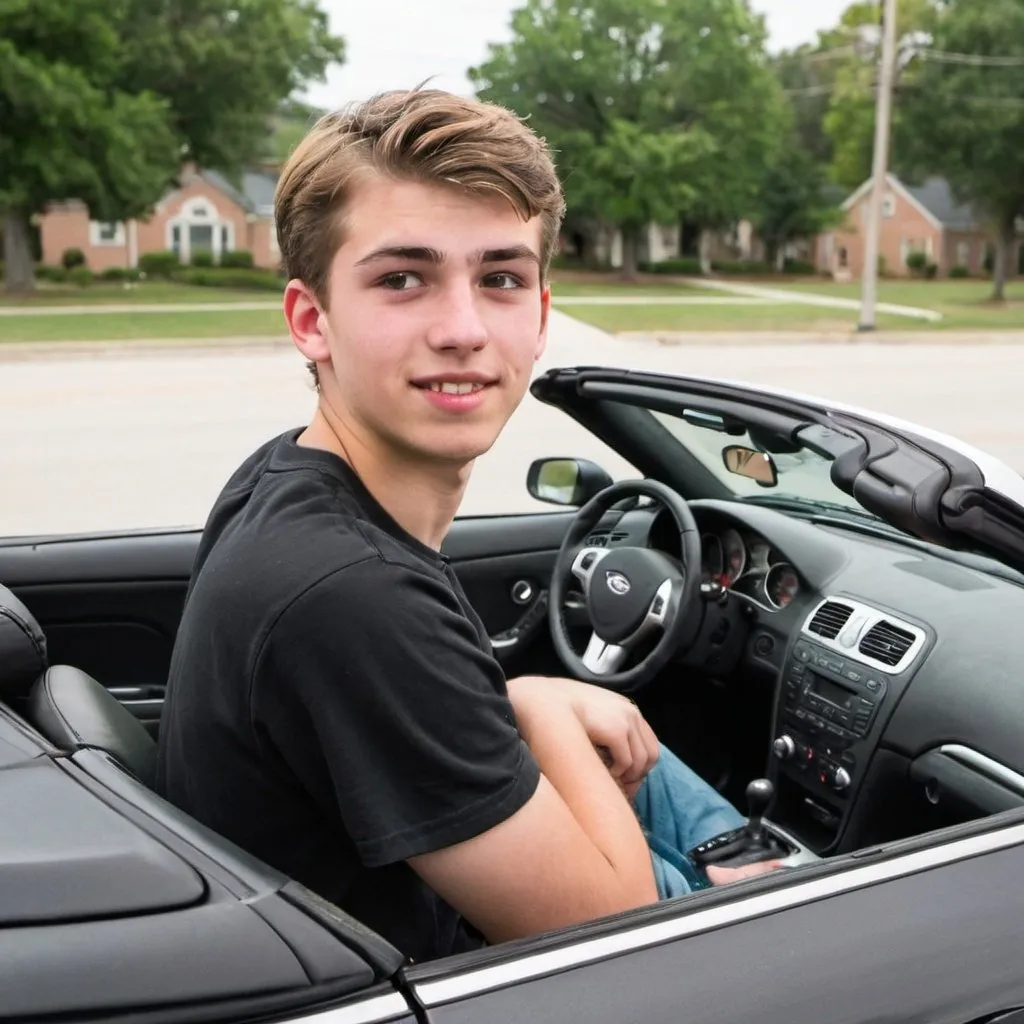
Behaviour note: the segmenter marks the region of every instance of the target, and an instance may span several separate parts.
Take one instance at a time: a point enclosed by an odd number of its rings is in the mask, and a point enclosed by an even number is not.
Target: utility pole
[[[875,329],[880,237],[889,160],[893,94],[896,66],[897,20],[897,0],[883,0],[883,33],[881,62],[877,97],[872,179],[873,183],[869,205],[865,250],[865,262],[862,274],[862,298],[859,331],[871,331]]]

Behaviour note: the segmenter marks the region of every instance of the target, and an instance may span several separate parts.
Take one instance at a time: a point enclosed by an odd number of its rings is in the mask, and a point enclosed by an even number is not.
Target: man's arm
[[[554,686],[543,687],[526,680],[518,696],[513,681],[509,689],[521,731],[542,772],[534,797],[507,820],[470,840],[410,859],[411,867],[492,942],[506,941],[652,903],[657,897],[649,850],[632,808],[602,761],[565,692]]]

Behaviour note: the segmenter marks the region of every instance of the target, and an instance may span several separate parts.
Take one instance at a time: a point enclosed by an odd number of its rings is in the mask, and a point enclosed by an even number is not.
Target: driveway
[[[301,358],[289,347],[258,343],[211,350],[152,349],[125,356],[120,348],[88,349],[64,358],[23,358],[3,363],[0,375],[0,480],[0,535],[201,524],[224,479],[251,450],[274,433],[306,421],[315,403]],[[1024,466],[1024,418],[1020,413],[1019,381],[1024,377],[1024,349],[1012,345],[962,346],[947,344],[882,345],[872,342],[815,345],[778,343],[659,345],[648,341],[614,338],[558,312],[552,314],[549,349],[538,369],[554,365],[602,364],[722,377],[789,388],[885,411],[955,434],[1019,468]],[[524,491],[529,461],[542,455],[577,455],[602,461],[616,477],[632,470],[561,414],[527,397],[492,451],[479,461],[462,510],[469,515],[541,508]]]

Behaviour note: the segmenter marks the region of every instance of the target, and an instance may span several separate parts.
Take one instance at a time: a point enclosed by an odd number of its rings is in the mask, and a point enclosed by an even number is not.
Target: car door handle
[[[546,615],[548,600],[548,590],[542,590],[525,613],[516,624],[500,633],[490,637],[492,648],[497,652],[507,652],[518,644],[531,638]]]

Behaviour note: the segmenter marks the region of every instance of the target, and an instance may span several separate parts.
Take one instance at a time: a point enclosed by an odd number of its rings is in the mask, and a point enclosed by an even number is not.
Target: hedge
[[[171,275],[174,282],[201,287],[217,287],[273,291],[282,292],[285,280],[272,270],[220,268],[202,268],[186,267],[176,271]]]

